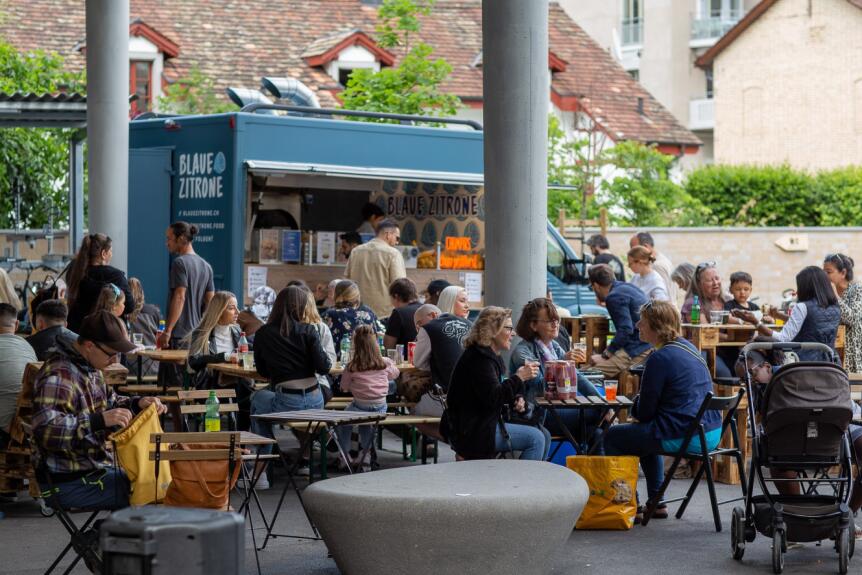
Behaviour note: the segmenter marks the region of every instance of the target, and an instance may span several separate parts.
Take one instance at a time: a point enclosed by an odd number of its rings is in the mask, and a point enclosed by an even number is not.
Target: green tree
[[[15,213],[13,191],[16,187],[22,191],[20,215],[22,228],[40,228],[48,223],[50,209],[55,211],[54,226],[68,225],[68,140],[71,134],[69,129],[0,128],[0,228],[13,228]],[[20,53],[13,46],[0,39],[0,93],[85,93],[85,74],[65,70],[63,60],[58,54],[39,51]]]
[[[554,222],[560,208],[565,209],[568,214],[579,215],[585,219],[593,219],[597,217],[599,208],[594,193],[600,169],[599,158],[602,142],[599,142],[596,134],[589,134],[585,137],[574,140],[567,137],[557,116],[551,112],[548,118],[548,150],[547,167],[549,187],[548,192],[548,215]],[[563,186],[555,189],[554,185]]]
[[[211,114],[236,111],[236,107],[215,89],[214,81],[195,67],[190,70],[188,75],[170,84],[159,98],[159,108],[164,112],[184,115],[203,114]]]
[[[675,159],[656,150],[654,146],[647,146],[638,142],[624,141],[602,152],[602,164],[615,168],[615,174],[601,182],[602,197],[600,202],[607,207],[610,221],[619,225],[644,226],[701,226],[708,216],[708,211],[681,187],[669,179],[668,174]]]
[[[433,48],[422,41],[410,46],[410,34],[419,32],[421,24],[418,16],[429,14],[433,0],[384,0],[378,11],[378,42],[381,47],[389,49],[403,47],[403,56],[397,66],[384,68],[377,72],[364,68],[353,69],[341,97],[344,109],[404,114],[447,116],[453,116],[460,105],[459,97],[441,91],[440,86],[452,71],[451,67],[443,58],[431,59]]]

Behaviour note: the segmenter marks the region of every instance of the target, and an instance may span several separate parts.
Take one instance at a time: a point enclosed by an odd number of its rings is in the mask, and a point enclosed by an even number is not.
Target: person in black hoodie
[[[482,310],[464,343],[466,349],[454,368],[448,390],[446,417],[451,444],[456,453],[464,459],[492,459],[499,452],[511,449],[521,452],[520,459],[541,460],[547,459],[549,443],[539,429],[526,425],[505,423],[505,431],[508,441],[502,431],[501,414],[505,406],[514,406],[516,397],[524,392],[524,381],[537,377],[538,367],[532,364],[522,366],[509,379],[503,379],[504,365],[499,353],[510,348],[513,330],[510,309],[490,306]]]
[[[109,265],[112,258],[112,239],[101,233],[91,233],[83,238],[81,245],[69,269],[67,277],[67,299],[69,304],[68,327],[72,332],[77,332],[84,317],[93,310],[103,288],[111,284],[116,285],[125,294],[125,304],[122,317],[124,318],[135,309],[135,301],[124,272]]]

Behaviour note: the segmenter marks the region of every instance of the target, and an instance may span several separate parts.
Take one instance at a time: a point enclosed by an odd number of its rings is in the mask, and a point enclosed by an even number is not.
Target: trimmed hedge
[[[688,174],[683,186],[690,196],[706,209],[706,225],[736,226],[862,226],[862,167],[851,167],[819,172],[812,174],[786,166],[734,166],[716,165],[697,169]]]

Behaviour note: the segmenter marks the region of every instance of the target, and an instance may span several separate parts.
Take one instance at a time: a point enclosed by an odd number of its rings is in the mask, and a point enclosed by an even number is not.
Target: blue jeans
[[[547,459],[550,446],[550,434],[545,430],[530,426],[517,424],[506,423],[505,427],[510,439],[512,450],[521,451],[520,459],[542,461]],[[509,452],[509,445],[502,434],[498,424],[495,435],[495,449],[499,452]]]
[[[648,497],[656,496],[663,480],[664,473],[662,458],[658,453],[662,451],[661,442],[653,437],[653,429],[651,425],[638,423],[613,425],[606,433],[604,437],[604,446],[605,454],[609,456],[618,455],[630,455],[639,456],[641,466],[647,483]]]
[[[129,506],[130,483],[126,475],[122,470],[113,468],[102,468],[74,481],[54,484],[58,503],[65,509],[112,510],[122,509]],[[46,498],[50,506],[51,500]]]
[[[370,449],[373,444],[373,425],[363,425],[359,426],[343,425],[336,428],[339,443],[345,452],[349,451],[351,434],[354,427],[359,427],[359,440],[361,449]],[[372,406],[361,406],[352,401],[344,410],[367,413],[380,413],[385,414],[387,409],[387,404],[384,402],[380,404]]]
[[[255,392],[251,397],[250,415],[302,410],[309,409],[322,409],[324,405],[323,395],[319,387],[312,391],[295,394],[289,394],[266,389]],[[251,417],[251,431],[262,436],[274,439],[273,426],[272,422],[262,421]],[[272,445],[259,447],[260,454],[269,454],[272,450]]]

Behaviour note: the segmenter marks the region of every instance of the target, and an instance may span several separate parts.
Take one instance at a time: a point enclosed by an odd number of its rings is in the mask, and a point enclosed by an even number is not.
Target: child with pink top
[[[359,325],[354,332],[351,359],[341,377],[340,386],[342,391],[350,392],[353,396],[353,400],[345,409],[351,411],[386,413],[386,397],[389,391],[389,381],[397,378],[400,372],[390,359],[380,355],[376,334],[370,325]],[[372,425],[359,426],[360,452],[360,461],[372,444]],[[337,429],[339,442],[346,451],[349,446],[350,436],[353,426],[342,426]]]

